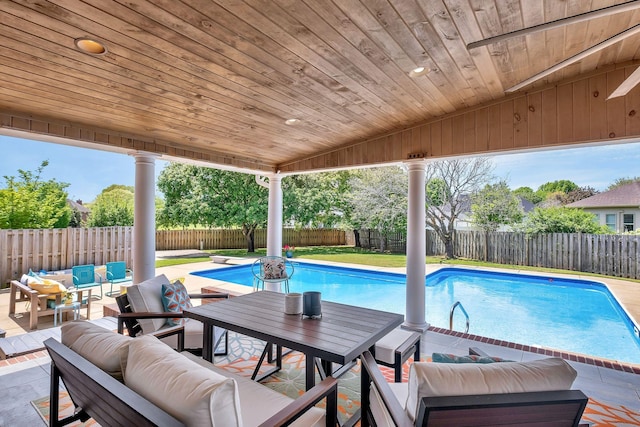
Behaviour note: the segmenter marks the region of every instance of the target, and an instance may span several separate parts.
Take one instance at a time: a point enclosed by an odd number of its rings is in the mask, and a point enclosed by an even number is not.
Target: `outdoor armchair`
[[[370,352],[366,351],[361,355],[362,367],[362,425],[411,427],[416,426],[446,426],[451,427],[468,426],[539,425],[578,426],[588,399],[581,391],[570,389],[576,374],[572,367],[562,359],[550,358],[528,362],[472,363],[446,363],[420,362],[412,364],[408,383],[388,383]]]
[[[197,320],[184,318],[181,309],[190,306],[190,299],[225,299],[229,297],[227,293],[188,294],[181,283],[177,281],[172,284],[164,274],[131,286],[127,289],[127,293],[117,296],[116,299],[121,313],[118,317],[118,332],[122,333],[126,327],[129,335],[134,336],[150,334],[162,339],[165,343],[180,351],[185,350],[196,353],[201,353],[203,344],[203,324]],[[214,332],[214,355],[225,355],[228,350],[228,335],[227,330],[215,327]],[[167,305],[167,297],[163,298],[163,294],[167,295],[172,286],[185,292],[181,300],[189,303],[183,307]],[[224,348],[220,347],[224,339]]]

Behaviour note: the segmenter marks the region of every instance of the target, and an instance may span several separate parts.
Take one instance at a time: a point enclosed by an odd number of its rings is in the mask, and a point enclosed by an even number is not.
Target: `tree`
[[[433,228],[445,246],[445,257],[454,258],[454,230],[455,220],[466,210],[468,197],[492,179],[493,166],[489,159],[481,157],[475,158],[450,160],[432,163],[427,168],[426,201],[427,205],[426,214],[426,224]]]
[[[552,182],[548,182],[539,186],[538,191],[545,193],[552,193],[558,191],[565,193],[565,194],[569,192],[578,188],[578,185],[573,182],[569,180],[557,180]]]
[[[540,203],[543,199],[540,194],[536,193],[532,188],[526,186],[520,187],[514,190],[513,189],[513,194],[522,198],[529,201],[535,205],[536,204]]]
[[[536,207],[533,211],[528,214],[522,223],[515,227],[519,231],[525,232],[530,235],[545,233],[575,233],[604,234],[612,232],[605,226],[599,225],[595,220],[595,215],[577,208],[557,207],[544,208]]]
[[[617,178],[613,183],[609,185],[606,191],[609,191],[621,186],[624,185],[640,181],[640,176],[629,178],[631,177]]]
[[[338,172],[327,172],[289,176],[282,180],[283,188],[283,220],[293,222],[295,227],[311,226],[316,227],[334,227],[345,224],[351,209],[347,200],[350,189],[349,181],[352,175],[351,171],[340,171]]]
[[[541,201],[535,204],[540,205],[541,203],[544,207],[559,206],[563,205],[564,196],[570,192],[578,189],[579,187],[574,182],[567,180],[555,180],[557,181],[550,182],[540,185],[536,193],[537,198]]]
[[[507,225],[516,223],[521,221],[524,213],[520,200],[509,188],[505,181],[500,181],[493,184],[488,184],[482,189],[471,196],[472,221],[475,226],[487,232],[496,232],[501,225]]]
[[[385,251],[387,238],[391,232],[404,232],[406,228],[407,201],[408,183],[407,175],[400,167],[383,167],[381,168],[363,169],[354,174],[351,180],[352,192],[350,196],[350,201],[353,208],[351,219],[352,223],[362,227],[378,230],[381,236],[380,251]]]
[[[96,198],[94,202],[88,204],[91,210],[87,225],[91,227],[128,226],[134,226],[134,192],[128,189],[131,187],[113,185],[104,189]]]
[[[258,227],[266,225],[268,209],[268,190],[255,182],[255,176],[246,174],[184,164],[173,163],[164,168],[158,179],[158,188],[165,196],[164,206],[158,217],[161,224],[167,226],[179,226],[202,225],[210,227],[241,227],[247,246],[248,252],[255,252],[254,233]]]
[[[48,165],[48,161],[43,161],[35,172],[18,170],[19,177],[9,176],[4,176],[7,185],[5,189],[0,189],[0,228],[11,229],[66,228],[71,218],[71,209],[66,205],[67,194],[65,190],[70,184],[58,182],[54,179],[46,181],[41,181],[41,174]]]

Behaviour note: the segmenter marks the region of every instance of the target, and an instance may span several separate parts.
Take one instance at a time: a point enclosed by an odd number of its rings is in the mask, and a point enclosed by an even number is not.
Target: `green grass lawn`
[[[382,253],[349,246],[328,246],[326,247],[295,247],[294,258],[346,263],[380,267],[406,267],[406,254],[396,254]],[[466,259],[446,259],[440,256],[426,256],[426,263],[491,267],[508,269],[574,274],[578,273],[574,271],[546,268],[498,264]],[[266,249],[262,248],[249,255],[245,249],[218,250],[204,251],[210,254],[247,258],[255,258],[266,255]],[[156,267],[168,266],[188,263],[203,262],[211,260],[207,257],[187,257],[156,260]],[[580,272],[579,274],[597,277],[614,277]],[[624,279],[629,281],[640,282],[640,280]]]

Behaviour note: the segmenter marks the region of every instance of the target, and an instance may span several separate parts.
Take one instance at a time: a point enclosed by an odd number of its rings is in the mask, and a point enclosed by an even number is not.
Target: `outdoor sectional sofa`
[[[62,326],[62,343],[52,338],[44,342],[52,359],[51,384],[51,419],[57,419],[60,380],[62,380],[77,409],[77,414],[57,425],[64,425],[72,420],[92,418],[102,425],[117,426],[239,426],[335,426],[337,419],[337,381],[329,377],[300,397],[294,400],[258,383],[216,367],[187,352],[177,352],[153,336],[127,337],[83,321],[73,321]],[[317,403],[326,398],[326,410],[315,407]]]

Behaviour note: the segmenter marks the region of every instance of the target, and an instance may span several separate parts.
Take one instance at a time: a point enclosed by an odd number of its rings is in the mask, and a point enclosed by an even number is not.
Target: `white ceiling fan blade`
[[[607,100],[625,95],[639,83],[640,83],[640,66],[635,71],[616,88],[607,99]]]
[[[623,12],[630,11],[640,8],[640,1],[636,0],[599,9],[572,16],[525,28],[500,35],[469,43],[467,47],[468,50],[494,43],[510,38],[529,34],[575,23]]]
[[[563,68],[581,60],[590,55],[614,44],[623,40],[628,37],[640,32],[640,23],[597,44],[550,67],[519,83],[512,87],[505,90],[506,93],[511,93],[516,91]]]

